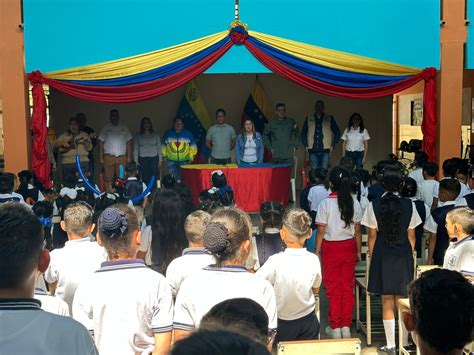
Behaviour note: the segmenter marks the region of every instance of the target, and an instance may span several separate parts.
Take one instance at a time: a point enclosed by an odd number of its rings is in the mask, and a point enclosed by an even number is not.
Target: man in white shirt
[[[110,111],[110,123],[103,128],[99,136],[99,158],[104,170],[104,176],[106,193],[111,191],[111,183],[114,177],[115,176],[119,177],[119,168],[121,164],[124,169],[126,163],[131,161],[132,157],[132,136],[128,128],[122,125],[119,125],[120,118],[118,110],[115,109]]]
[[[67,232],[68,236],[68,240],[63,248],[51,251],[51,262],[45,273],[45,278],[55,291],[55,295],[60,297],[67,303],[72,315],[72,305],[76,290],[80,282],[86,279],[95,271],[100,268],[101,263],[107,260],[105,249],[92,240],[91,233],[94,227],[92,220],[93,212],[91,207],[82,201],[68,206],[64,212],[64,219],[61,223],[61,228]]]
[[[0,207],[0,273],[0,354],[33,354],[37,355],[56,354],[81,355],[96,355],[97,351],[93,341],[85,327],[73,319],[43,311],[39,300],[33,298],[35,285],[40,273],[45,271],[49,262],[49,252],[44,247],[44,232],[40,221],[28,208],[17,203],[3,203]]]

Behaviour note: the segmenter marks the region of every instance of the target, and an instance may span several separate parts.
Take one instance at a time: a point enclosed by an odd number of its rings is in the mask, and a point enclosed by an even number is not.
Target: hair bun
[[[119,230],[122,235],[127,228],[128,225],[126,215],[122,214],[116,208],[110,207],[104,210],[101,215],[99,221],[100,229],[106,233],[111,238],[115,237]]]
[[[217,222],[213,222],[208,224],[205,230],[203,238],[204,244],[207,249],[212,253],[222,253],[230,246],[229,233],[228,229],[226,228],[224,224]]]

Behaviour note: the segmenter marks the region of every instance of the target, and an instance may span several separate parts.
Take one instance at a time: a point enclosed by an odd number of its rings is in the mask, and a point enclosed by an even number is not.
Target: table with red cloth
[[[216,170],[220,170],[227,176],[227,183],[231,186],[234,193],[235,203],[237,207],[247,212],[258,212],[262,203],[268,200],[273,200],[281,203],[286,206],[289,200],[291,167],[287,165],[261,164],[238,166],[235,164],[222,165],[202,164],[196,164],[194,165],[186,165],[181,167],[181,179],[192,189],[194,203],[198,204],[198,194],[204,190],[211,188],[211,173]]]

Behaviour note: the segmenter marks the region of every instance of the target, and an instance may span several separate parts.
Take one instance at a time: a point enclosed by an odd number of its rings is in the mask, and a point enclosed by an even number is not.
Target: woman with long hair
[[[410,199],[398,197],[399,192],[403,185],[403,173],[398,169],[386,169],[381,180],[385,191],[382,197],[372,200],[364,213],[362,224],[368,228],[368,245],[371,258],[370,264],[368,285],[367,289],[371,293],[382,295],[383,322],[387,344],[378,349],[389,354],[395,354],[396,349],[395,342],[395,308],[397,299],[406,297],[408,284],[413,279],[414,269],[413,253],[415,248],[415,227],[420,224],[421,220],[413,203]],[[407,330],[403,345],[407,345]]]
[[[169,190],[161,190],[154,195],[152,209],[151,225],[146,227],[143,231],[141,243],[137,257],[144,259],[147,264],[160,273],[165,274],[167,268],[172,260],[181,255],[182,251],[187,247],[188,243],[185,235],[184,224],[186,216],[184,206],[181,198],[176,192]]]
[[[247,119],[244,123],[241,132],[237,137],[235,151],[235,159],[237,164],[254,164],[263,162],[263,158],[264,150],[262,137],[260,133],[255,131],[255,127],[253,121]]]
[[[370,139],[368,132],[364,125],[363,118],[359,113],[355,112],[350,116],[347,127],[341,137],[342,143],[342,154],[352,159],[355,164],[357,169],[362,169],[363,165],[365,164],[368,151],[368,142]]]
[[[341,166],[337,166],[331,170],[329,177],[331,194],[319,204],[316,219],[317,229],[316,254],[321,257],[322,265],[323,284],[326,289],[329,303],[329,325],[325,331],[333,338],[351,338],[350,328],[352,321],[352,315],[354,306],[355,266],[356,262],[361,260],[361,229],[360,222],[362,218],[362,213],[360,205],[356,198],[352,194],[352,186],[351,171]]]
[[[141,120],[140,127],[140,132],[135,136],[134,143],[134,161],[138,163],[142,180],[147,184],[152,176],[155,176],[158,181],[159,177],[159,168],[162,157],[162,152],[160,136],[153,130],[153,126],[150,118],[145,117]]]

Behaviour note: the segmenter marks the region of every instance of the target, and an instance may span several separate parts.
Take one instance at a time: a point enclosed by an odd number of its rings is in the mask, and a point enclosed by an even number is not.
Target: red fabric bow
[[[31,85],[38,84],[36,83],[43,84],[44,83],[44,79],[42,73],[39,71],[34,71],[30,73],[27,76],[28,79],[31,84]]]
[[[231,39],[234,44],[236,44],[240,45],[245,43],[249,36],[247,32],[245,32],[231,31],[230,36]]]

